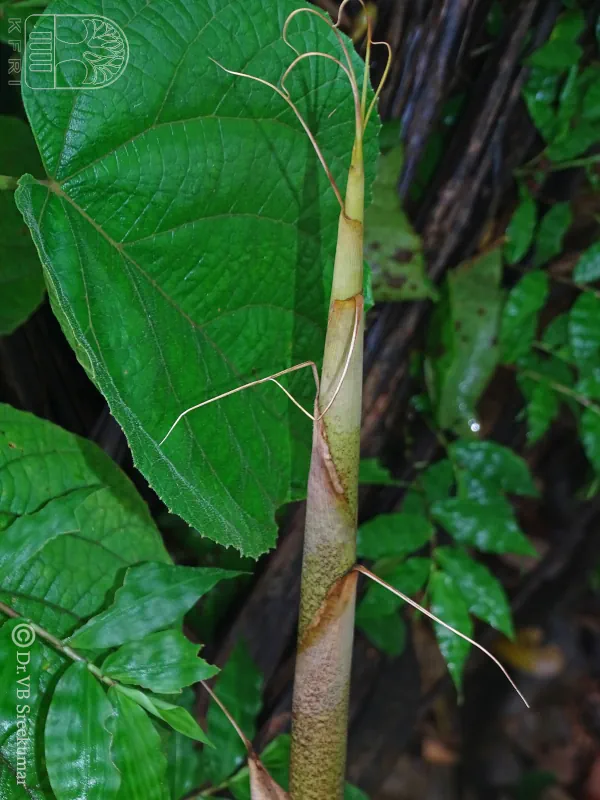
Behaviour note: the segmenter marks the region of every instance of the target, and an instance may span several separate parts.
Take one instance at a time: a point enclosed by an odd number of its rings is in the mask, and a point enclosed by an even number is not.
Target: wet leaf
[[[468,606],[470,613],[503,633],[511,639],[514,635],[511,611],[506,594],[501,584],[486,567],[469,557],[463,549],[447,547],[436,548],[435,555],[436,559],[445,573],[451,577]]]
[[[510,504],[503,497],[499,496],[483,502],[479,499],[464,497],[455,497],[435,504],[430,511],[435,520],[446,529],[459,544],[475,547],[485,552],[498,553],[513,553],[525,555],[534,555],[535,551],[519,527]]]
[[[528,443],[533,444],[545,434],[556,417],[560,408],[560,401],[558,395],[548,384],[535,381],[525,376],[517,376],[518,384],[527,402],[526,410],[528,430],[527,435]]]
[[[560,77],[556,72],[538,67],[532,67],[523,89],[523,95],[530,115],[536,127],[546,142],[550,142],[555,137],[558,127],[558,122],[556,110],[554,106],[558,98]],[[533,228],[535,227],[535,203],[533,209],[528,205],[528,212],[533,218]],[[509,253],[514,258],[514,254],[509,251],[507,258],[511,264],[521,259],[516,257],[512,262]],[[526,248],[520,257],[524,255],[531,243],[530,238]],[[523,225],[528,227],[528,223],[523,221]],[[527,212],[521,212],[524,216]],[[530,235],[533,236],[533,229]]]
[[[574,270],[573,277],[576,282],[583,283],[589,283],[600,279],[600,242],[597,242],[592,245],[582,254],[577,263]]]
[[[458,587],[449,575],[439,572],[433,574],[429,585],[431,597],[431,610],[437,617],[471,638],[473,634],[473,626],[468,607]],[[439,646],[457,689],[461,690],[463,669],[470,650],[471,645],[460,637],[435,622],[434,627]]]
[[[541,220],[536,236],[536,243],[533,263],[534,267],[540,267],[562,252],[564,238],[572,222],[572,214],[569,202],[554,204]]]
[[[492,441],[472,441],[458,440],[450,446],[450,452],[458,465],[479,478],[496,484],[502,491],[519,495],[538,496],[527,462],[512,450]]]
[[[523,355],[528,353],[535,337],[538,325],[539,313],[544,306],[548,294],[549,286],[547,275],[539,270],[524,275],[512,289],[509,294],[502,313],[502,319],[500,335],[500,346],[503,363],[514,363]]]
[[[524,183],[519,186],[520,200],[513,214],[506,231],[506,241],[504,247],[504,256],[509,264],[517,263],[526,255],[533,241],[537,220],[537,205]]]
[[[576,300],[569,313],[569,336],[571,349],[575,361],[580,369],[585,372],[589,368],[600,365],[600,299],[589,292],[582,292]]]

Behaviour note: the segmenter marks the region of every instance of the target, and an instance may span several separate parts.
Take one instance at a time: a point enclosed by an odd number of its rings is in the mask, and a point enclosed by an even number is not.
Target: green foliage
[[[581,66],[583,50],[578,40],[585,26],[584,14],[577,8],[562,13],[547,43],[533,53],[528,60],[532,67],[523,91],[530,115],[546,143],[545,155],[553,162],[565,162],[586,152],[600,137],[599,95],[600,91],[600,68],[597,63],[585,67]]]
[[[437,292],[426,272],[421,240],[414,230],[402,207],[397,191],[397,182],[403,165],[403,147],[398,143],[389,152],[380,154],[376,177],[373,186],[373,200],[365,213],[365,255],[371,267],[374,297],[379,301],[395,301],[437,298]]]
[[[570,310],[568,328],[570,348],[575,362],[580,369],[585,373],[590,369],[600,364],[600,297],[588,292],[582,292],[578,297]]]
[[[262,676],[252,661],[244,643],[240,641],[234,649],[219,676],[214,689],[248,739],[252,740],[256,731],[256,718],[261,708],[263,680]],[[246,760],[246,751],[243,743],[227,718],[214,700],[210,705],[207,716],[207,731],[216,747],[202,752],[201,772],[204,780],[219,786]]]
[[[431,322],[427,349],[426,374],[429,393],[435,410],[436,421],[441,429],[452,428],[459,432],[478,431],[480,426],[477,420],[476,403],[492,375],[498,359],[497,334],[502,302],[502,293],[500,288],[501,268],[501,252],[496,249],[458,267],[450,272],[444,287],[442,300],[435,309]]]
[[[29,232],[16,207],[14,200],[14,188],[3,189],[0,184],[0,285],[2,289],[0,295],[0,335],[8,334],[28,318],[43,299],[44,285],[38,257]],[[44,173],[34,140],[26,123],[14,117],[0,116],[0,175],[18,176],[26,172],[42,178]],[[0,31],[2,24],[2,6],[0,6]]]
[[[72,654],[39,633],[29,647],[12,638],[18,622],[7,620],[0,629],[0,673],[7,688],[19,680],[18,664],[26,665],[21,697],[12,691],[3,692],[0,708],[2,779],[18,799],[18,789],[9,774],[17,774],[17,753],[22,756],[23,725],[28,734],[25,740],[27,796],[42,800],[86,797],[131,800],[167,800],[166,750],[151,718],[173,729],[172,738],[182,735],[203,743],[209,740],[186,708],[136,687],[171,694],[218,671],[197,655],[199,647],[184,639],[179,626],[186,611],[219,580],[240,574],[231,570],[174,566],[170,562],[146,507],[131,484],[103,452],[94,445],[33,416],[0,405],[0,466],[3,478],[0,505],[4,529],[0,542],[1,598],[23,616],[31,618],[59,640],[68,635],[69,647],[91,651],[94,662],[72,661]],[[119,649],[107,653],[105,649],[120,645]]]
[[[470,637],[473,630],[472,615],[511,638],[514,632],[508,600],[501,584],[486,567],[474,559],[464,548],[496,553],[534,554],[534,550],[520,528],[505,493],[537,497],[537,492],[526,462],[513,451],[494,442],[457,439],[447,447],[447,456],[430,465],[418,475],[412,487],[405,495],[401,512],[377,516],[359,529],[359,556],[374,561],[373,572],[393,587],[410,596],[422,591],[430,598],[431,611],[448,623]],[[379,585],[370,584],[360,602],[357,611],[357,625],[376,647],[393,656],[402,653],[406,632],[397,612],[404,604],[403,600]],[[441,649],[456,685],[460,689],[464,665],[469,652],[469,644],[437,624],[435,630]],[[432,521],[436,522],[455,542],[457,546],[439,545]],[[424,549],[429,551],[428,558],[422,554]]]
[[[492,441],[472,441],[458,440],[449,447],[449,453],[455,466],[461,469],[464,475],[470,475],[478,480],[488,482],[503,492],[527,496],[537,496],[537,492],[527,465],[523,459],[511,450]]]
[[[125,5],[109,0],[102,12],[128,32],[129,63],[119,81],[98,91],[41,92],[23,88],[24,101],[50,180],[49,186],[24,177],[17,193],[19,206],[34,235],[43,264],[53,308],[80,360],[108,401],[131,446],[135,462],[168,506],[205,535],[255,557],[272,547],[276,537],[275,511],[285,502],[303,496],[310,448],[310,426],[281,392],[268,385],[225,399],[188,416],[162,447],[159,443],[179,414],[188,407],[255,378],[317,356],[323,347],[339,206],[294,112],[269,87],[227,74],[212,60],[277,83],[294,54],[280,37],[284,18],[297,5],[291,0],[278,0],[277,9],[258,0],[233,0],[222,8],[206,0],[178,1],[157,9],[140,0]],[[300,62],[286,84],[316,136],[338,182],[343,189],[353,141],[354,113],[348,81],[335,64],[324,59]],[[294,18],[288,36],[302,50],[340,54],[334,32],[312,15]],[[315,388],[308,370],[288,378],[292,394],[310,408]],[[377,124],[366,134],[365,161],[369,183],[377,146]],[[173,16],[178,18],[176,47],[183,57],[173,59]],[[56,0],[53,13],[71,10],[66,0]],[[80,15],[97,8],[84,2],[77,7]],[[359,81],[362,71],[357,55],[354,59]]]

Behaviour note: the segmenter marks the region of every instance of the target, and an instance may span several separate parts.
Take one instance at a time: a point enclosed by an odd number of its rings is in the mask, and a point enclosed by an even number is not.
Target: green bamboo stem
[[[294,690],[290,789],[292,800],[342,800],[346,755],[349,686],[354,622],[356,575],[352,570],[356,555],[357,506],[364,322],[363,307],[363,248],[364,180],[362,145],[359,132],[354,146],[346,193],[345,208],[340,216],[333,282],[319,399],[315,416],[319,416],[334,399],[326,414],[315,422],[309,479],[303,562],[298,644]],[[349,359],[349,349],[358,322],[353,350]],[[347,371],[340,388],[340,379],[347,366]]]

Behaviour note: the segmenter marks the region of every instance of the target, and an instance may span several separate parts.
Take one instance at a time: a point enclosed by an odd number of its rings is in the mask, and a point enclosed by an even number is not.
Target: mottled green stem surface
[[[356,573],[349,573],[355,562],[364,321],[363,270],[364,173],[361,141],[357,139],[353,150],[344,210],[340,216],[334,274],[317,416],[325,409],[334,395],[333,403],[323,418],[314,425],[304,546],[299,632],[294,691],[290,791],[293,800],[341,800],[343,793],[347,738],[349,685],[354,622]],[[358,329],[353,350],[348,361],[353,333],[358,320]],[[348,369],[339,392],[335,394],[347,364]]]

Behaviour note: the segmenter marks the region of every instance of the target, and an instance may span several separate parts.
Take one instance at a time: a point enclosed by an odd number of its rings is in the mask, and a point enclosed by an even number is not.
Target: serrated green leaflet
[[[280,0],[276,10],[258,0],[135,0],[127,5],[111,0],[102,5],[102,14],[120,25],[129,43],[129,63],[118,81],[97,91],[51,92],[24,90],[25,105],[50,179],[49,186],[24,178],[17,193],[19,205],[34,234],[43,263],[53,306],[82,363],[108,400],[131,445],[136,463],[168,506],[208,537],[256,556],[275,544],[277,507],[304,492],[310,441],[310,424],[273,385],[261,386],[189,414],[162,448],[158,444],[182,410],[249,381],[322,354],[333,249],[335,245],[339,207],[298,120],[280,97],[263,85],[226,74],[211,59],[276,83],[295,55],[280,38],[284,20],[296,3]],[[352,148],[354,113],[347,79],[332,61],[320,59],[301,62],[286,84],[319,141],[335,177],[343,191]],[[325,23],[304,14],[290,26],[290,40],[302,51],[320,50],[339,55],[335,36]],[[294,395],[310,409],[314,393],[310,372],[297,374],[287,383]],[[377,129],[374,125],[366,143],[365,164],[374,163]],[[59,0],[49,8],[53,14],[74,11],[68,0]],[[76,6],[79,14],[98,10],[89,0]]]
[[[217,667],[209,664],[198,656],[199,645],[191,643],[180,631],[171,629],[152,634],[138,641],[121,646],[117,651],[109,655],[102,665],[102,673],[120,682],[142,686],[160,694],[177,693],[184,687],[212,677],[219,671]]]

